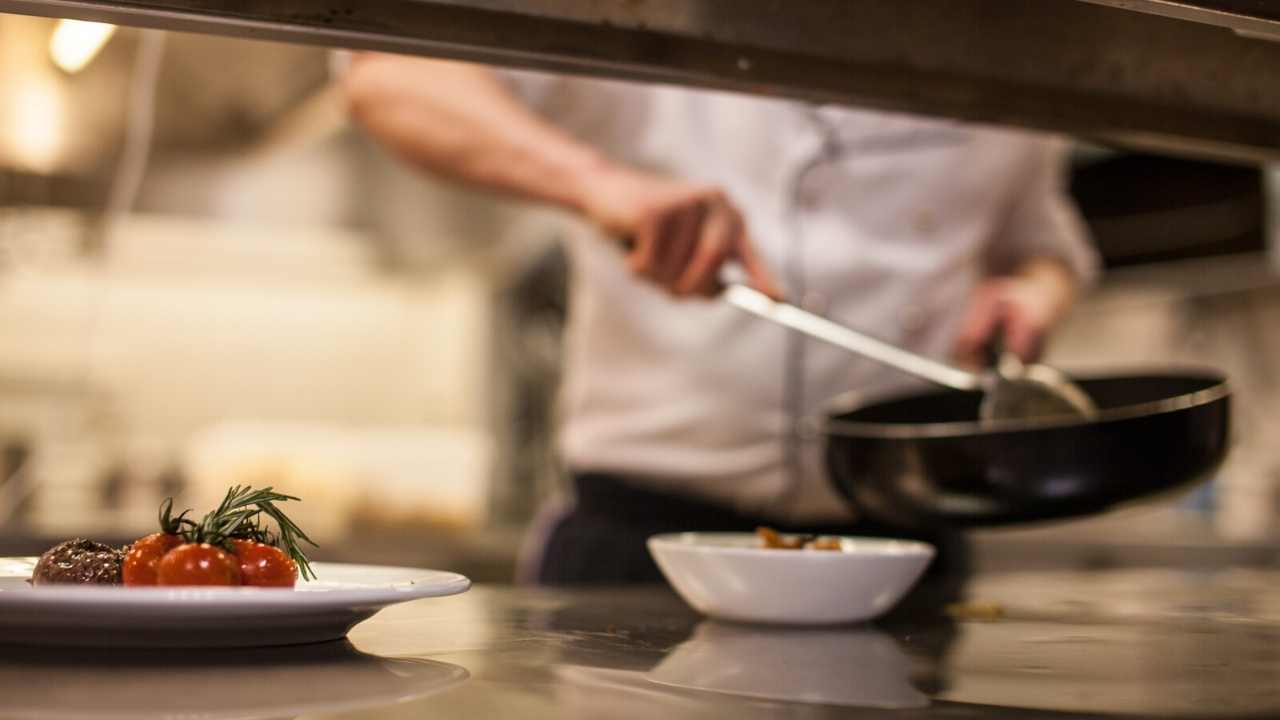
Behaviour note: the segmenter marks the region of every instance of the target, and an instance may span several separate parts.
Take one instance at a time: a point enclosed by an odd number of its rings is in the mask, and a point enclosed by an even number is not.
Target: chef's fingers
[[[735,238],[741,231],[741,222],[736,213],[724,205],[711,209],[706,218],[695,251],[675,285],[675,292],[679,295],[697,294],[710,297],[715,295],[720,287],[719,270],[729,255]]]
[[[974,294],[967,310],[955,343],[955,356],[965,361],[980,364],[982,350],[994,334],[1001,319],[1001,307],[1000,296],[996,289],[989,285],[981,285]]]
[[[634,234],[629,240],[631,249],[627,257],[627,266],[633,274],[647,278],[653,278],[659,250],[659,242],[665,231],[664,225],[669,224],[670,218],[662,214],[650,213],[642,218]]]
[[[1039,357],[1043,337],[1045,329],[1024,313],[1014,310],[1004,314],[1004,341],[1006,350],[1013,353],[1025,362],[1035,361]]]
[[[708,271],[695,289],[696,293],[707,298],[714,298],[724,291],[723,272],[724,265],[733,257],[735,248],[745,241],[745,222],[742,217],[735,209],[730,208],[725,217],[724,233],[716,244],[717,254],[708,265]]]
[[[741,232],[736,236],[732,256],[739,260],[747,274],[750,285],[761,292],[777,300],[785,300],[785,294],[756,252],[753,244],[746,232]]]
[[[672,216],[669,233],[663,236],[659,242],[659,248],[654,275],[654,280],[665,289],[674,294],[679,295],[678,282],[696,251],[709,212],[705,200],[699,199],[692,201],[687,201],[668,211]]]

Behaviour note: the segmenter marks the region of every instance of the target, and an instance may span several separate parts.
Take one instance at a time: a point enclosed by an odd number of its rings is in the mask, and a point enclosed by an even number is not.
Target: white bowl
[[[840,537],[841,550],[788,550],[761,548],[754,533],[678,533],[652,536],[647,542],[650,553],[678,594],[695,609],[708,616],[731,621],[797,625],[837,624],[870,620],[890,610],[917,581],[934,556],[934,547],[922,542],[872,538]]]

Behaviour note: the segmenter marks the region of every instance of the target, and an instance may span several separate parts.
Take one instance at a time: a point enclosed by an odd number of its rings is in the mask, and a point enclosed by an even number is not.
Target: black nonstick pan
[[[1075,377],[1100,408],[1097,415],[1087,420],[1043,418],[979,423],[977,419],[981,393],[943,390],[895,397],[854,406],[834,402],[823,423],[830,474],[838,490],[862,513],[903,527],[988,526],[1093,514],[1120,503],[1158,494],[1206,478],[1224,459],[1228,450],[1230,391],[1225,378],[1214,371],[1160,372]]]

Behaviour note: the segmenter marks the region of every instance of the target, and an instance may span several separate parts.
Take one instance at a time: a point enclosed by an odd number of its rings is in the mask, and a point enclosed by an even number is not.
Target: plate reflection
[[[360,653],[346,640],[308,645],[247,650],[93,650],[0,646],[0,717],[46,720],[181,719],[211,720],[289,718],[317,712],[338,712],[396,704],[436,693],[464,682],[470,675],[464,667],[430,660],[386,658]]]

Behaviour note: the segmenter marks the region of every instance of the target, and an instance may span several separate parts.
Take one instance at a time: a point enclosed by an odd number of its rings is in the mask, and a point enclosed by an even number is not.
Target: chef
[[[354,56],[342,79],[354,118],[397,154],[421,169],[494,191],[565,208],[586,220],[567,242],[571,279],[559,450],[573,477],[573,502],[541,513],[528,576],[543,583],[627,583],[659,579],[643,543],[653,533],[683,530],[751,530],[760,525],[802,532],[892,533],[836,496],[825,473],[820,440],[806,430],[828,400],[851,391],[865,397],[906,388],[910,377],[782,329],[715,300],[725,266],[740,268],[752,286],[846,325],[929,356],[973,361],[999,327],[1008,348],[1030,359],[1095,271],[1095,259],[1063,186],[1065,144],[1060,139],[954,122],[715,92],[509,71],[424,59],[362,53]]]

